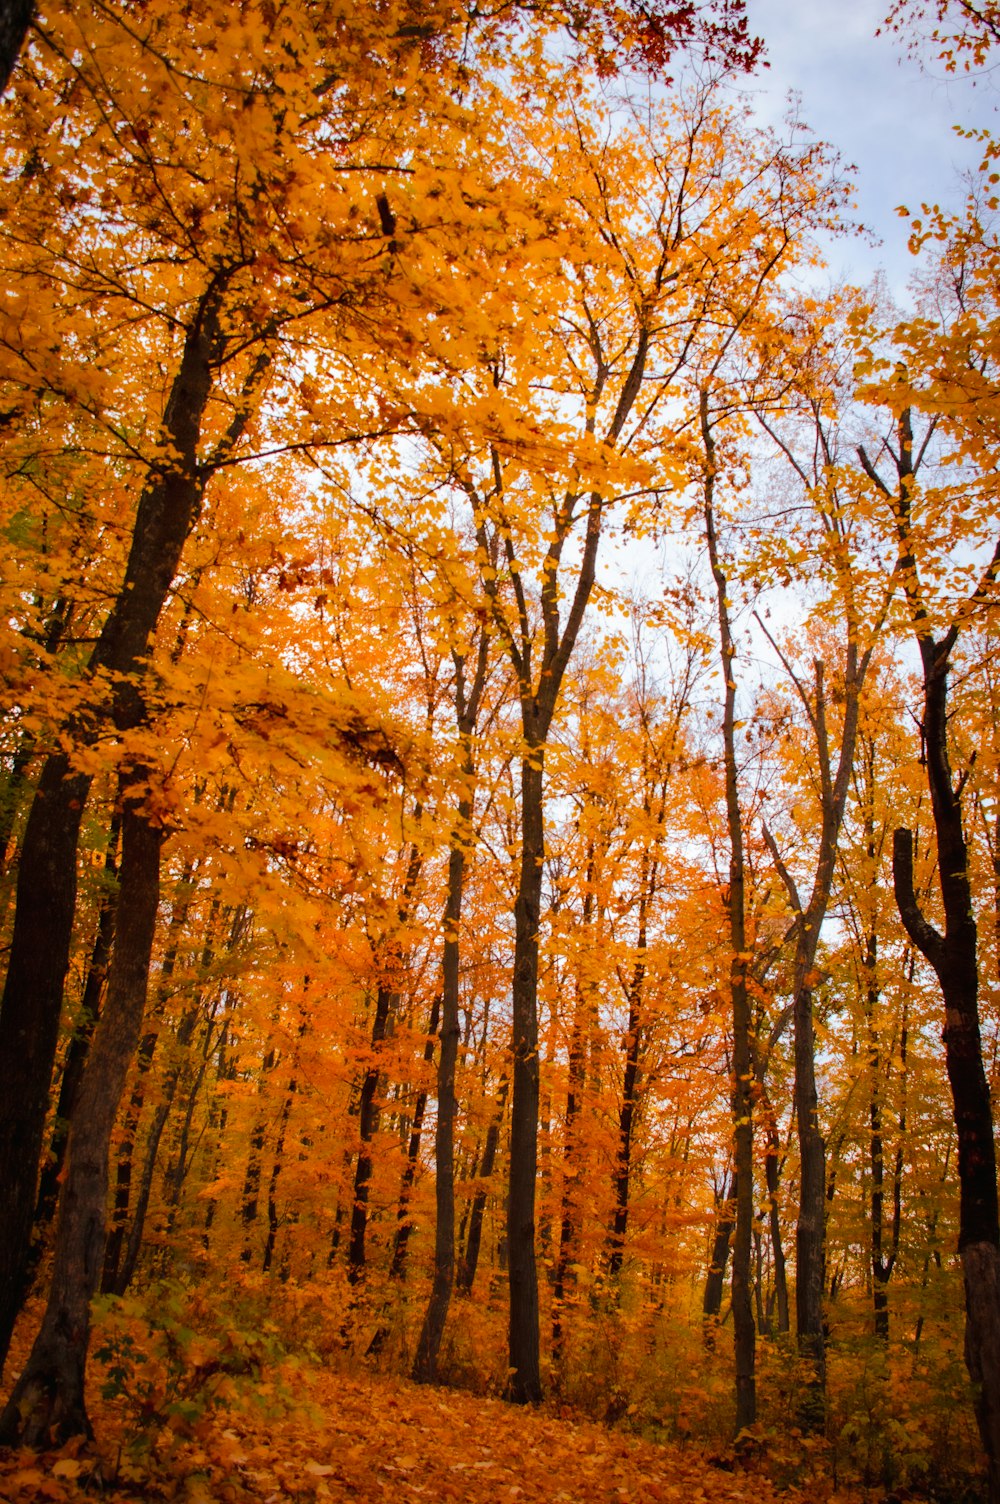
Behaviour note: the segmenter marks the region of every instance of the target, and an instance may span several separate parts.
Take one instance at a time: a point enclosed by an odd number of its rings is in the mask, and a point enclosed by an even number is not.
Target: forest
[[[0,968],[0,1496],[34,1500],[647,1499],[1000,1499],[1000,1238],[992,1099],[1000,1069],[1000,143],[976,131],[981,166],[948,207],[910,205],[911,292],[834,282],[820,247],[856,234],[850,171],[797,115],[762,124],[746,87],[766,58],[740,0],[49,0],[3,9],[0,150]],[[987,72],[1000,42],[995,0],[900,0],[887,20],[897,45],[951,70]]]

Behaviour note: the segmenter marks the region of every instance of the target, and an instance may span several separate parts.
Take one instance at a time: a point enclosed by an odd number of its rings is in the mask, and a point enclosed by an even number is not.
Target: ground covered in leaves
[[[965,1504],[980,1495],[970,1436],[964,1468],[949,1476],[928,1450],[929,1436],[910,1437],[905,1414],[883,1421],[864,1446],[856,1415],[840,1421],[839,1441],[804,1435],[793,1424],[790,1389],[782,1407],[770,1402],[756,1438],[738,1454],[718,1441],[729,1425],[716,1427],[716,1443],[700,1445],[667,1432],[667,1417],[633,1405],[607,1408],[611,1426],[553,1400],[537,1410],[515,1408],[486,1393],[411,1384],[392,1371],[375,1372],[352,1350],[344,1322],[324,1323],[317,1307],[291,1344],[288,1318],[279,1324],[268,1306],[225,1311],[206,1288],[163,1284],[140,1296],[98,1300],[88,1376],[88,1401],[96,1438],[44,1454],[0,1449],[0,1504],[167,1504],[341,1504],[420,1504],[426,1500],[464,1504],[740,1504],[876,1504],[886,1497]],[[26,1358],[39,1312],[30,1311],[15,1334],[4,1382],[9,1387]],[[696,1347],[683,1368],[673,1367],[673,1389],[704,1385],[710,1356]],[[867,1392],[869,1409],[895,1392],[883,1377]],[[954,1414],[948,1430],[955,1451],[960,1434]],[[477,1346],[473,1327],[463,1334]]]
[[[111,1504],[174,1499],[189,1504],[274,1504],[280,1501],[358,1501],[362,1504],[421,1504],[426,1501],[604,1504],[754,1500],[846,1500],[861,1496],[811,1482],[794,1490],[780,1490],[766,1472],[767,1458],[713,1459],[694,1447],[663,1446],[557,1413],[518,1410],[502,1402],[383,1378],[355,1377],[313,1367],[292,1371],[286,1366],[278,1382],[257,1375],[251,1384],[220,1381],[220,1402],[199,1415],[156,1417],[157,1426],[138,1447],[118,1404],[104,1401],[94,1406],[99,1441],[51,1454],[0,1452],[0,1496],[6,1504],[79,1504],[99,1497]]]

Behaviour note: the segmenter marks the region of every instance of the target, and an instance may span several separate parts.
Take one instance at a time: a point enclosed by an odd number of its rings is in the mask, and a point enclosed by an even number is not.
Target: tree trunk
[[[815,1070],[815,1043],[812,988],[802,984],[795,992],[794,1013],[795,1104],[800,1156],[800,1192],[796,1236],[796,1327],[799,1351],[809,1361],[811,1378],[799,1394],[799,1418],[809,1429],[822,1429],[825,1413],[825,1341],[824,1324],[826,1188],[825,1145],[818,1123],[818,1101]]]
[[[454,1141],[457,1112],[455,1081],[460,1035],[460,933],[467,851],[473,813],[475,762],[472,741],[485,688],[489,661],[489,637],[485,629],[480,631],[475,675],[467,696],[464,656],[454,653],[456,718],[462,751],[461,771],[464,781],[450,847],[444,920],[439,1061],[437,1077],[437,1120],[435,1136],[435,1244],[432,1288],[414,1359],[413,1376],[418,1381],[435,1382],[437,1363],[455,1281],[455,1158]]]
[[[35,1215],[34,1238],[26,1272],[26,1284],[33,1283],[56,1211],[71,1123],[75,1112],[91,1040],[98,1021],[114,939],[118,896],[117,867],[121,823],[118,811],[113,816],[106,850],[105,871],[110,880],[101,900],[95,937],[80,1006],[80,1021],[68,1044],[60,1085],[49,1148],[41,1169]]]
[[[410,1205],[419,1162],[419,1156],[428,1096],[426,1089],[421,1088],[416,1097],[407,1145],[406,1162],[402,1179],[397,1214],[397,1227],[389,1273],[390,1279],[401,1280],[405,1278],[410,1235],[414,1225],[410,1212]],[[441,1013],[441,996],[434,995],[423,1056],[424,1064],[429,1066],[433,1060]]]
[[[614,1208],[608,1262],[608,1278],[617,1283],[621,1274],[628,1227],[633,1135],[637,1108],[642,1038],[642,1007],[646,975],[647,913],[656,878],[646,870],[651,864],[655,872],[656,863],[649,864],[648,853],[644,850],[642,858],[636,951],[636,958],[628,991],[629,1014],[626,1038],[621,1107],[619,1113],[617,1160],[614,1181]]]
[[[162,831],[150,825],[137,808],[126,805],[124,812],[120,895],[116,942],[105,1006],[91,1047],[70,1139],[67,1174],[60,1205],[50,1294],[40,1330],[26,1364],[0,1420],[0,1444],[44,1448],[90,1432],[85,1397],[85,1368],[90,1331],[90,1302],[98,1287],[103,1262],[110,1138],[127,1073],[141,1030],[158,901]]]
[[[509,1089],[509,1079],[505,1074],[497,1091],[495,1116],[488,1126],[478,1178],[479,1183],[473,1197],[464,1252],[456,1274],[456,1287],[459,1293],[467,1296],[471,1294],[478,1266],[481,1245],[482,1229],[487,1198],[486,1184],[493,1176]]]
[[[105,1250],[101,1292],[124,1293],[117,1288],[120,1264],[125,1238],[131,1194],[135,1142],[145,1096],[146,1081],[152,1065],[171,979],[176,967],[180,939],[186,922],[190,898],[186,898],[173,909],[154,1003],[150,1011],[150,1025],[140,1042],[137,1054],[137,1070],[122,1124],[116,1164],[113,1203]],[[187,889],[193,874],[193,864],[188,864],[181,881],[182,890]]]
[[[938,875],[944,915],[943,935],[923,914],[915,893],[913,837],[908,829],[894,831],[893,872],[896,903],[907,934],[937,974],[945,1009],[943,1037],[957,1139],[960,1195],[959,1252],[963,1267],[966,1303],[966,1364],[977,1390],[976,1415],[988,1463],[990,1504],[1000,1504],[1000,1234],[992,1104],[983,1060],[978,1005],[978,941],[962,809],[963,780],[953,781],[948,744],[948,676],[963,617],[956,617],[940,639],[935,639],[924,599],[914,546],[912,522],[913,434],[909,409],[898,416],[898,489],[893,496],[861,450],[862,465],[893,505],[898,544],[898,566],[921,659],[924,692],[923,725],[924,761],[934,824]],[[1000,560],[1000,542],[968,604],[979,604],[995,592]]]
[[[446,1324],[455,1277],[454,1127],[457,1111],[455,1079],[460,1033],[459,1020],[459,929],[463,891],[464,847],[454,844],[449,855],[448,886],[445,909],[445,931],[443,952],[439,1058],[437,1076],[438,1115],[435,1133],[435,1240],[432,1288],[417,1345],[412,1375],[417,1382],[436,1382],[438,1358]]]
[[[385,983],[380,983],[376,994],[376,1006],[371,1033],[372,1063],[367,1067],[362,1082],[359,1105],[359,1127],[360,1147],[355,1169],[348,1253],[348,1280],[354,1285],[362,1279],[366,1260],[366,1241],[369,1193],[373,1164],[371,1144],[378,1126],[379,1116],[378,1092],[380,1073],[378,1052],[386,1037],[390,1017],[398,1002],[397,994]]]
[[[513,1083],[507,1228],[510,1292],[508,1397],[515,1403],[538,1403],[542,1396],[540,1369],[538,1281],[535,1251],[535,1207],[540,1084],[539,1071],[537,1005],[538,956],[544,845],[543,814],[543,745],[528,745],[521,765],[522,847],[518,892],[515,905],[515,945],[513,987]]]
[[[734,1174],[729,1180],[728,1190],[723,1182],[723,1193],[717,1209],[716,1227],[703,1296],[703,1344],[710,1350],[715,1348],[716,1330],[721,1312],[726,1270],[729,1259],[736,1214],[738,1187],[738,1177]]]
[[[705,452],[703,509],[706,541],[715,586],[724,687],[723,730],[727,824],[730,848],[728,903],[729,975],[733,1036],[731,1095],[736,1216],[733,1242],[732,1303],[734,1321],[735,1431],[737,1436],[756,1422],[755,1354],[756,1339],[751,1292],[751,1267],[753,1224],[753,1075],[751,1040],[752,1024],[748,983],[744,843],[735,740],[736,699],[735,662],[736,651],[730,624],[727,577],[721,563],[717,538],[714,504],[716,471],[715,446],[707,391],[702,391],[700,405],[701,429]]]
[[[558,1375],[564,1359],[563,1311],[571,1281],[573,1253],[578,1237],[579,1208],[575,1191],[576,1162],[578,1151],[578,1119],[581,1109],[586,1069],[586,1054],[584,1034],[584,1000],[583,989],[578,980],[569,1050],[564,1149],[564,1171],[561,1201],[559,1237],[552,1277],[552,1303],[551,1334],[553,1367]],[[593,851],[591,847],[581,932],[584,937],[591,922],[593,867]]]
[[[14,924],[0,1018],[0,1077],[6,1085],[0,1097],[0,1200],[7,1210],[0,1224],[0,1363],[4,1359],[22,1294],[30,1240],[41,1146],[60,1021],[76,903],[76,851],[81,820],[92,776],[73,771],[70,755],[60,751],[46,759],[28,817],[21,851]],[[172,468],[151,468],[138,505],[122,588],[104,625],[88,666],[87,677],[96,682],[94,696],[69,729],[73,738],[87,744],[111,718],[120,730],[136,724],[142,713],[135,684],[201,503],[208,472],[197,462],[200,429],[211,390],[224,280],[216,277],[205,292],[189,329],[162,423],[162,452],[177,455]],[[110,680],[118,681],[110,704],[100,686]]]
[[[35,0],[6,0],[0,8],[0,93],[6,89],[18,58],[29,26],[35,14]]]

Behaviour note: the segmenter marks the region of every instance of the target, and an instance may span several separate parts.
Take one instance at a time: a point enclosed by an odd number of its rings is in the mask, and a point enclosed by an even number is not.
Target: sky
[[[799,94],[801,117],[818,137],[836,146],[845,162],[857,165],[857,217],[880,237],[882,244],[872,247],[853,239],[834,242],[828,249],[834,273],[862,283],[883,267],[897,296],[902,296],[913,263],[906,250],[907,230],[894,208],[902,203],[916,213],[924,201],[959,206],[964,196],[958,172],[976,167],[980,155],[975,145],[955,137],[953,125],[984,126],[1000,133],[1000,76],[981,75],[975,85],[966,77],[952,77],[928,51],[924,67],[905,53],[903,41],[894,34],[875,35],[891,0],[747,0],[750,28],[766,42],[770,70],[751,88],[766,119],[780,119],[789,91]]]

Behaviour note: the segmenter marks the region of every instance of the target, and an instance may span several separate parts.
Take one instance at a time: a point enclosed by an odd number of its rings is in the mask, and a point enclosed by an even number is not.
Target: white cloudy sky
[[[1000,132],[1000,82],[986,75],[974,87],[967,79],[950,77],[939,62],[928,56],[925,70],[906,54],[898,37],[874,35],[888,7],[887,0],[748,0],[750,26],[766,40],[770,68],[759,86],[763,110],[779,115],[789,89],[800,94],[802,118],[818,136],[835,144],[844,159],[857,165],[858,217],[882,236],[883,244],[873,249],[856,242],[837,242],[830,250],[836,273],[865,281],[881,264],[901,293],[909,270],[905,224],[893,211],[898,203],[918,212],[921,201],[960,203],[964,196],[957,172],[977,165],[979,154],[974,145],[958,139],[951,128],[954,124],[983,125]]]

